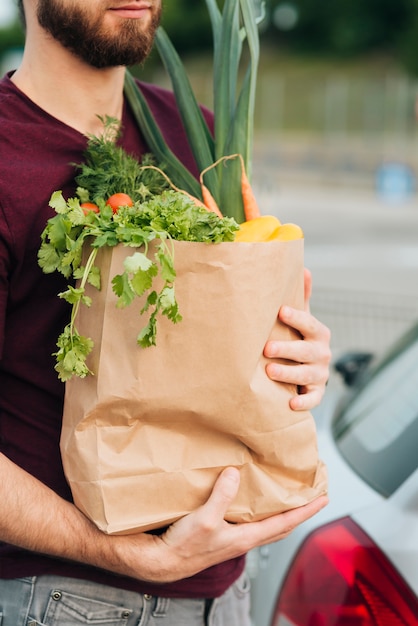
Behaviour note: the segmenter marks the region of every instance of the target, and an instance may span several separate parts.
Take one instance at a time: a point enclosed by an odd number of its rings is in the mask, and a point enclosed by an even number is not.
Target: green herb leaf
[[[84,294],[84,288],[76,288],[70,285],[68,289],[64,292],[60,292],[57,296],[63,299],[70,304],[75,304],[79,302],[82,298]]]
[[[112,287],[114,292],[118,297],[117,305],[119,308],[123,308],[131,304],[134,300],[136,295],[131,285],[131,281],[126,273],[114,276],[112,280]]]
[[[171,283],[174,282],[176,275],[172,256],[167,254],[165,250],[161,244],[157,251],[157,255],[160,266],[162,279],[167,283]]]
[[[61,257],[58,251],[51,245],[43,244],[38,253],[38,262],[44,273],[52,273],[57,270],[60,264]]]
[[[152,347],[150,346],[156,345],[156,314],[152,314],[147,324],[141,331],[138,335],[137,339],[137,343],[143,348]]]
[[[55,210],[57,214],[66,213],[67,211],[67,204],[64,198],[63,199],[62,191],[55,191],[52,195],[49,204],[49,206]]]
[[[182,317],[179,312],[178,304],[176,300],[174,286],[165,286],[160,295],[159,299],[161,306],[161,312],[169,318],[172,322],[177,323],[181,321]]]
[[[148,290],[152,287],[154,277],[158,275],[158,269],[155,264],[151,264],[147,271],[137,270],[133,275],[131,279],[131,284],[133,289],[137,296],[141,296]]]
[[[63,383],[69,380],[75,375],[83,378],[92,373],[86,364],[87,357],[91,352],[93,348],[93,340],[79,335],[75,328],[71,329],[68,324],[62,333],[59,337],[57,343],[58,351],[52,355],[57,359],[55,368],[58,373],[59,378]]]
[[[152,265],[152,261],[143,253],[138,252],[128,257],[124,261],[124,267],[127,272],[132,274],[140,270],[143,272],[147,272]]]

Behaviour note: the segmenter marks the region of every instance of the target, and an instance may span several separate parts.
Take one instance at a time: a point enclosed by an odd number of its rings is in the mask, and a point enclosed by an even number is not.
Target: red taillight
[[[298,553],[288,573],[277,601],[271,626],[418,626],[418,599],[377,546],[371,540],[350,518],[344,518],[316,530],[307,538]]]

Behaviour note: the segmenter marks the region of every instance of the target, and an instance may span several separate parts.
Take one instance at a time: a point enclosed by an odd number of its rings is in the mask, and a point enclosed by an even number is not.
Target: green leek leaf
[[[126,96],[130,104],[135,117],[143,133],[148,146],[154,155],[165,167],[168,174],[174,183],[183,190],[187,191],[196,197],[201,198],[200,187],[198,182],[194,177],[184,166],[169,148],[153,116],[145,99],[131,74],[127,71],[125,75],[125,83],[124,87]]]
[[[179,110],[198,169],[202,171],[213,163],[215,159],[214,146],[214,141],[200,107],[197,102],[185,69],[172,43],[164,30],[160,27],[157,32],[155,40],[157,49],[164,65],[170,77]],[[209,188],[217,188],[217,170],[211,170],[206,175],[205,182]]]
[[[244,161],[247,175],[251,181],[251,166],[253,143],[253,132],[256,86],[259,56],[258,19],[255,14],[254,0],[225,0],[221,11],[216,0],[205,0],[212,25],[214,53],[213,62],[214,114],[215,119],[214,138],[211,138],[205,121],[194,95],[185,70],[180,59],[165,32],[160,28],[157,33],[156,44],[161,58],[169,75],[191,148],[201,172],[222,157],[240,153]],[[183,167],[168,149],[142,95],[131,77],[127,79],[127,94],[148,144],[158,160],[167,163],[167,171],[174,184],[201,198],[200,190],[191,190]],[[223,214],[234,218],[238,223],[245,221],[241,193],[241,169],[240,160],[230,160],[207,172],[204,181],[217,202]],[[241,63],[244,44],[249,48],[249,62],[241,80]]]

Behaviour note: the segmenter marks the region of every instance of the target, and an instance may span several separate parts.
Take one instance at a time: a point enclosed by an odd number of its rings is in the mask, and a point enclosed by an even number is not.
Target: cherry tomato
[[[115,213],[120,209],[118,208],[122,207],[129,206],[127,207],[133,206],[133,202],[129,195],[124,193],[116,193],[109,197],[106,203],[108,205],[112,208],[113,213]]]
[[[84,214],[86,215],[91,211],[98,213],[100,212],[99,208],[96,204],[89,202],[85,202],[80,205],[83,210]]]

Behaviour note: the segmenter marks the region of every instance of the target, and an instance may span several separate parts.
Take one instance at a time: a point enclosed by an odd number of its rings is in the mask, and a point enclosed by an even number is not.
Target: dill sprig
[[[105,127],[101,136],[89,135],[87,148],[84,154],[84,161],[80,164],[73,164],[79,172],[75,178],[77,185],[88,193],[89,200],[96,203],[99,198],[109,197],[113,194],[122,192],[127,194],[135,201],[142,201],[151,195],[158,195],[169,186],[166,181],[157,171],[150,169],[143,169],[143,165],[155,165],[156,161],[152,154],[145,154],[140,162],[134,157],[130,155],[117,143],[121,134],[120,122],[116,119],[109,116],[99,117]]]

